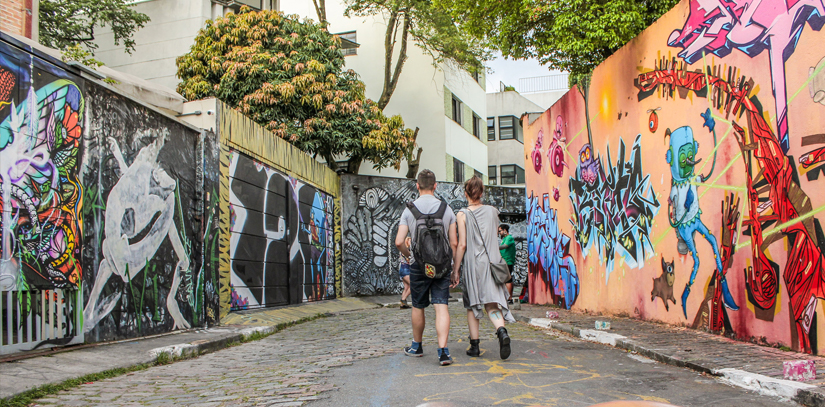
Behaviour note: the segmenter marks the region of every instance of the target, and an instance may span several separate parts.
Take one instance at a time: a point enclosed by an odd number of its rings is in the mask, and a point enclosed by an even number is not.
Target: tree
[[[599,64],[675,5],[680,0],[573,0],[557,1],[535,0],[434,0],[440,6],[448,10],[463,30],[482,41],[488,46],[498,50],[505,56],[517,59],[536,58],[553,69],[569,72],[572,84],[590,73]]]
[[[320,23],[323,25],[327,25],[326,8],[325,0],[312,0]]]
[[[95,30],[107,26],[113,31],[115,45],[123,44],[126,52],[131,53],[134,49],[135,43],[132,37],[137,30],[143,27],[149,21],[149,17],[132,9],[130,0],[39,0],[39,39],[42,44],[54,48],[65,50],[82,45],[93,55],[94,51],[98,46],[95,42]]]
[[[483,68],[482,62],[489,59],[491,54],[463,32],[457,29],[455,22],[445,10],[433,4],[433,0],[349,0],[345,15],[367,16],[382,15],[387,16],[387,27],[385,35],[385,50],[383,88],[377,105],[382,109],[387,106],[397,86],[407,55],[408,44],[411,40],[433,58],[434,63],[451,62],[471,72],[480,72]]]
[[[335,157],[342,154],[349,156],[349,171],[357,173],[363,160],[372,161],[377,169],[393,166],[399,168],[404,154],[410,147],[412,131],[405,128],[400,116],[386,117],[376,103],[365,97],[364,85],[353,71],[343,71],[344,59],[340,51],[340,39],[328,33],[323,25],[309,21],[301,22],[276,11],[255,11],[243,6],[240,14],[231,14],[207,23],[197,36],[191,51],[177,59],[178,77],[182,80],[177,91],[189,100],[213,96],[238,109],[250,118],[304,151],[324,158],[330,168],[337,169]]]

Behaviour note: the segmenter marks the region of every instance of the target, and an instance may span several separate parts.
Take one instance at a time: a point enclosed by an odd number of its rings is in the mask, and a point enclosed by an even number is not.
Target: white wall
[[[567,93],[569,89],[560,90],[544,92],[530,93],[523,93],[522,96],[542,108],[540,111],[543,111],[548,109],[558,100],[565,94]]]
[[[153,0],[135,3],[134,10],[148,15],[151,20],[146,26],[135,33],[134,38],[136,46],[131,56],[125,52],[122,44],[114,45],[112,30],[106,29],[96,33],[98,48],[94,56],[111,68],[134,75],[170,88],[175,89],[179,81],[175,76],[176,70],[175,58],[189,51],[199,30],[211,16],[211,0]]]

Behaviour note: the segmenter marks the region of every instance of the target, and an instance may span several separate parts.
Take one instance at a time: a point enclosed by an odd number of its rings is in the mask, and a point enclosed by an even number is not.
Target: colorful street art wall
[[[2,198],[2,257],[0,261],[0,291],[39,291],[59,289],[84,295],[82,331],[89,342],[148,335],[217,322],[217,265],[207,232],[216,218],[217,156],[208,157],[206,145],[217,145],[214,134],[202,133],[114,92],[99,82],[86,80],[68,72],[63,64],[4,41],[0,43],[0,174]],[[21,304],[22,313],[36,312],[32,304]]]
[[[333,234],[333,213],[335,209],[332,196],[319,191],[314,187],[277,171],[237,151],[231,151],[230,156],[229,178],[231,285],[231,306],[233,310],[282,305],[335,298],[335,254]]]
[[[394,243],[400,217],[405,207],[405,203],[415,200],[418,196],[414,180],[396,178],[343,175],[341,181],[344,258],[343,286],[345,295],[401,294],[403,286],[398,276],[399,260],[400,255]],[[526,232],[524,193],[523,188],[486,187],[483,201],[500,209],[500,221],[511,225],[510,232],[517,241],[517,265],[514,280],[519,285],[526,279],[527,258],[524,243]],[[436,196],[447,201],[454,212],[468,205],[462,184],[439,182],[436,187]]]
[[[527,166],[528,257],[531,301],[556,304],[568,308],[618,314],[704,329],[758,342],[783,344],[805,352],[824,353],[825,273],[823,266],[825,203],[825,73],[825,2],[818,0],[773,3],[729,0],[685,0],[598,67],[585,85],[575,87],[535,121],[524,119]]]

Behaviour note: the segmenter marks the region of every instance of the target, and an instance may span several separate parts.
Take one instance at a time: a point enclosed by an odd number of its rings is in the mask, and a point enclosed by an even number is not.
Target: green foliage
[[[488,46],[500,50],[504,56],[517,59],[536,58],[551,68],[569,72],[573,83],[579,75],[588,74],[599,64],[675,5],[680,0],[576,0],[556,1],[534,0],[435,0],[437,4],[448,10],[459,24],[461,29],[481,40]]]
[[[207,21],[205,28],[200,31],[190,52],[178,58],[179,93],[190,100],[214,96],[240,111],[275,134],[304,151],[323,157],[331,168],[337,168],[334,157],[341,154],[349,156],[351,161],[371,160],[378,169],[390,166],[399,166],[404,152],[409,148],[411,131],[405,129],[400,116],[385,117],[375,103],[365,97],[364,86],[354,71],[343,71],[344,59],[340,51],[340,39],[328,33],[323,25],[308,21],[302,22],[276,11],[253,11],[245,6],[239,14],[231,13],[214,21]]]
[[[108,26],[113,32],[115,45],[123,44],[126,52],[131,53],[134,49],[135,43],[132,37],[134,33],[149,21],[149,17],[132,9],[129,0],[39,0],[39,39],[41,43],[47,46],[63,50],[82,45],[86,47],[92,55],[97,46],[94,42],[96,29]]]

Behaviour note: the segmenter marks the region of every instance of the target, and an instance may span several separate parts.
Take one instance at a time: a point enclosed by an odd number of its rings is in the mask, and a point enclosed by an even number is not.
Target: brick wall
[[[31,18],[32,0],[2,0],[0,3],[0,29],[11,34],[20,35],[31,38]]]

